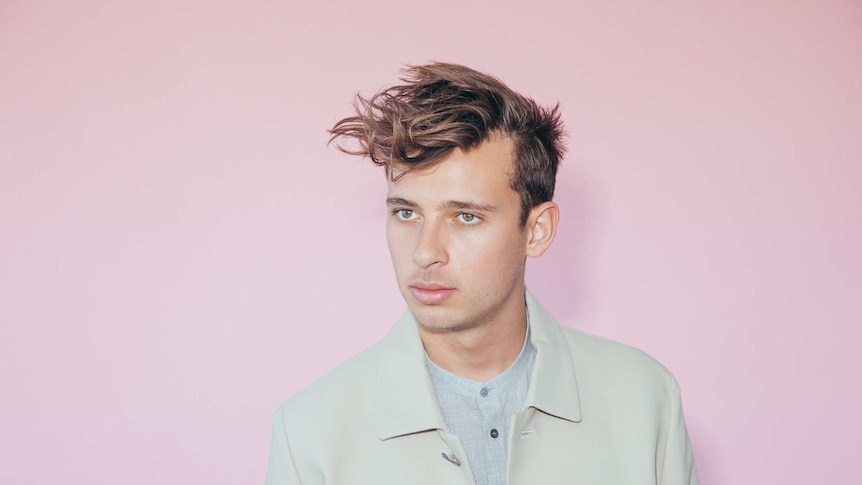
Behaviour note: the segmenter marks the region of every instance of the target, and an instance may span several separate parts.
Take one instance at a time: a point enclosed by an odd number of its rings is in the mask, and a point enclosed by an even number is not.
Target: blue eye
[[[460,222],[467,225],[474,225],[480,222],[481,220],[477,215],[470,213],[460,213],[457,217]]]

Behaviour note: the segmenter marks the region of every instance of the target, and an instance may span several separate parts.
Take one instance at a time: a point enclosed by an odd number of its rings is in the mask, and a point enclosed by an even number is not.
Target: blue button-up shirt
[[[426,365],[431,378],[442,414],[450,432],[458,437],[462,444],[477,485],[506,485],[507,455],[511,416],[523,410],[529,385],[529,379],[535,358],[535,350],[530,342],[528,326],[524,344],[518,357],[503,373],[485,383],[474,381],[447,371],[433,362],[426,356]]]

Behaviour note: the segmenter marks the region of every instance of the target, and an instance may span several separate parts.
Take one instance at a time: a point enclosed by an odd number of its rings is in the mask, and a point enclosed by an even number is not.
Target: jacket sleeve
[[[699,485],[699,480],[689,438],[687,432],[682,409],[680,391],[676,380],[671,377],[669,420],[663,460],[660,464],[659,485]]]
[[[288,441],[284,420],[283,406],[279,406],[275,412],[273,417],[272,428],[272,437],[271,446],[265,485],[301,485],[301,481],[296,470],[295,465]]]

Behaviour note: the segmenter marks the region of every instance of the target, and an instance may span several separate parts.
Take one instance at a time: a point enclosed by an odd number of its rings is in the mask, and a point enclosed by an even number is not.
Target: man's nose
[[[448,261],[448,254],[446,244],[446,237],[445,230],[438,221],[432,221],[426,219],[423,223],[419,234],[419,238],[413,256],[414,262],[422,268],[427,268],[435,264],[446,264]]]

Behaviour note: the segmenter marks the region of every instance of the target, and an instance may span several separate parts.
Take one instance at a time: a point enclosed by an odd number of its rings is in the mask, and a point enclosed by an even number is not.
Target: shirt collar
[[[424,350],[413,315],[407,310],[380,343],[378,357],[377,427],[378,437],[382,440],[413,433],[436,429],[446,429],[446,425],[438,404],[433,385],[426,366]],[[533,407],[547,414],[578,423],[581,419],[577,386],[571,353],[567,339],[561,327],[527,290],[525,296],[528,315],[530,342],[535,350],[535,361],[526,400],[525,407]]]
[[[494,394],[503,393],[511,387],[520,377],[525,375],[529,379],[528,373],[532,367],[531,365],[535,352],[530,341],[530,333],[528,325],[521,351],[515,360],[509,367],[500,374],[487,382],[476,381],[453,373],[441,367],[435,363],[425,354],[426,367],[436,388],[444,388],[458,393],[466,397],[477,399],[480,391],[483,387]]]

